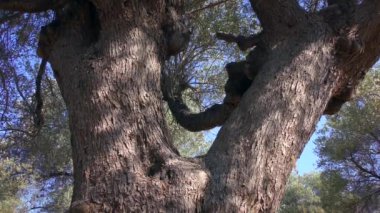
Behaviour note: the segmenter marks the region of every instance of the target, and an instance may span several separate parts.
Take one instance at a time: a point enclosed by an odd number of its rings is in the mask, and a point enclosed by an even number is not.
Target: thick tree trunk
[[[74,191],[71,211],[88,212],[129,212],[170,211],[174,212],[200,208],[200,201],[208,178],[207,174],[195,160],[191,161],[181,158],[171,142],[163,115],[160,83],[161,69],[164,62],[164,40],[161,28],[161,23],[165,14],[165,2],[161,1],[142,2],[136,1],[132,4],[111,4],[107,1],[99,3],[103,10],[98,14],[101,27],[98,40],[89,40],[87,26],[79,22],[78,26],[69,25],[70,29],[66,28],[54,45],[54,50],[51,54],[50,61],[54,70],[69,113],[73,152],[74,172]],[[155,15],[147,14],[151,12]]]
[[[294,31],[282,32],[286,40],[281,44],[273,48],[267,63],[254,81],[252,86],[245,94],[238,108],[232,115],[234,119],[229,119],[222,129],[206,158],[206,165],[210,169],[212,177],[211,185],[207,193],[207,209],[217,212],[227,208],[245,212],[249,210],[253,212],[275,212],[280,203],[287,178],[293,168],[304,146],[308,140],[330,97],[334,86],[334,80],[333,70],[329,71],[334,63],[333,46],[329,39],[331,35],[328,25],[317,19],[312,19],[312,21],[299,24]],[[269,41],[273,41],[273,35],[268,35]],[[218,162],[230,162],[222,164]]]
[[[211,149],[204,159],[185,159],[179,156],[170,139],[162,111],[162,100],[160,75],[167,49],[162,28],[168,7],[180,2],[171,0],[145,1],[115,1],[98,1],[80,8],[76,13],[80,14],[60,23],[58,35],[49,57],[69,112],[72,139],[74,170],[74,191],[71,211],[76,212],[275,212],[279,205],[287,178],[330,98],[342,84],[347,84],[344,61],[336,55],[336,34],[320,15],[314,14],[306,16],[300,9],[287,1],[278,6],[290,9],[277,8],[274,0],[259,4],[251,0],[255,10],[273,10],[277,15],[273,18],[264,12],[258,13],[264,25],[263,42],[268,52],[268,58],[239,105],[224,125]],[[354,62],[365,56],[371,58],[361,64],[361,69],[367,69],[380,53],[379,48],[367,47],[368,55],[362,54]],[[364,35],[363,41],[368,42],[375,37],[380,45],[377,33]]]

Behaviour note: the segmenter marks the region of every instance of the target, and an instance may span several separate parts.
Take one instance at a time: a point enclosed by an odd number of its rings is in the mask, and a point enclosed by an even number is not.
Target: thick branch
[[[305,11],[301,8],[296,0],[285,0],[287,1],[281,0],[250,0],[253,9],[257,15],[265,31],[266,30],[282,30],[277,27],[282,25],[287,27],[294,26],[298,21],[304,17]]]
[[[203,112],[197,113],[192,113],[183,101],[169,98],[167,101],[170,109],[174,117],[179,124],[186,129],[193,132],[206,130],[211,129],[215,127],[223,125],[228,118],[235,107],[231,105],[225,104],[216,104],[209,108]]]
[[[346,47],[343,48],[344,52],[339,54],[343,63],[338,66],[344,75],[344,80],[340,81],[343,86],[343,92],[344,90],[344,85],[348,84],[353,88],[355,88],[363,78],[368,71],[379,58],[380,52],[380,1],[367,1],[356,7],[354,20],[351,25],[352,27],[348,29],[344,36],[346,37],[340,41],[346,41]],[[339,41],[336,45],[342,46]],[[342,48],[337,49],[341,52]]]
[[[244,51],[252,47],[253,47],[259,43],[260,39],[258,34],[249,36],[248,37],[240,35],[236,36],[232,34],[218,33],[220,32],[216,33],[216,38],[222,40],[226,41],[228,43],[236,43],[238,46],[240,50]]]
[[[34,13],[37,12],[41,12],[46,11],[52,9],[57,9],[63,7],[66,3],[70,1],[71,0],[0,0],[0,9],[3,10],[15,11],[26,12]]]

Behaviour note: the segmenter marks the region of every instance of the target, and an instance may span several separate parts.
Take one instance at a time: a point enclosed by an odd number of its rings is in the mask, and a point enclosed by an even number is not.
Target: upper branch
[[[260,40],[259,35],[260,34],[255,35],[251,35],[247,37],[240,35],[236,36],[231,34],[227,34],[218,32],[217,34],[216,32],[216,38],[222,40],[226,41],[228,43],[236,43],[238,46],[240,50],[245,51],[250,48],[258,44]]]
[[[31,12],[29,13],[41,12],[46,11],[52,9],[57,9],[63,7],[66,3],[70,1],[71,0],[0,0],[0,10],[18,11],[23,12]]]
[[[303,19],[305,12],[300,6],[296,0],[250,0],[253,9],[257,15],[264,29],[271,30],[276,29],[280,26],[289,26],[287,27],[294,26],[301,19]]]

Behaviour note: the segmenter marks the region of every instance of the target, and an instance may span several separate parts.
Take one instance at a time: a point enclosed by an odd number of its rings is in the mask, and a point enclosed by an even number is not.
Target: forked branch
[[[173,116],[180,126],[188,130],[194,132],[206,130],[211,129],[215,127],[223,125],[235,107],[235,106],[228,104],[216,104],[202,112],[197,113],[193,113],[182,99],[182,94],[185,89],[188,88],[187,84],[182,78],[173,75],[169,75],[164,72],[162,76],[163,79],[162,84],[163,99],[167,102],[170,110]]]
[[[240,35],[236,36],[232,34],[221,33],[219,32],[215,35],[217,39],[226,41],[228,43],[236,43],[238,46],[240,50],[245,51],[250,48],[256,46],[259,42],[260,41],[259,34],[248,36],[248,37]]]
[[[297,0],[250,0],[251,5],[253,9],[257,15],[264,30],[270,30],[268,31],[277,30],[281,30],[281,25],[288,27],[290,26],[294,26],[299,20],[304,18],[305,12],[299,5]]]

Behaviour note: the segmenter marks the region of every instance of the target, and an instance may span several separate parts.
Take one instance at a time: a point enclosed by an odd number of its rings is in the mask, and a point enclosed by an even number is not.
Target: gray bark
[[[265,62],[259,66],[258,73],[237,107],[227,119],[210,150],[204,158],[186,159],[179,156],[170,139],[162,111],[161,70],[168,53],[167,41],[162,28],[166,23],[167,11],[174,9],[180,14],[184,12],[181,7],[183,0],[137,1],[94,1],[90,2],[80,1],[64,9],[74,15],[63,18],[44,29],[41,36],[39,54],[50,62],[53,68],[69,113],[73,152],[74,172],[74,191],[71,212],[275,212],[280,203],[288,176],[326,106],[333,97],[340,97],[348,86],[355,87],[365,73],[380,55],[380,1],[366,0],[352,11],[343,10],[341,4],[318,13],[306,14],[294,0],[284,1],[271,0],[263,1],[250,0],[263,26],[260,45],[266,51]]]

